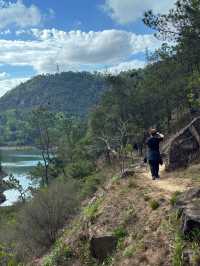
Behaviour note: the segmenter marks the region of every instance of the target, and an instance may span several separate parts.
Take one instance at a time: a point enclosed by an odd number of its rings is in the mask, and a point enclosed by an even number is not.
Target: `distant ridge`
[[[23,110],[27,111],[40,106],[48,106],[48,110],[59,112],[63,112],[74,115],[86,115],[90,109],[98,103],[102,94],[106,89],[105,81],[102,75],[98,74],[92,74],[88,72],[63,72],[63,73],[40,75],[33,78],[24,83],[21,84],[12,90],[8,92],[0,98],[0,112],[12,109]]]

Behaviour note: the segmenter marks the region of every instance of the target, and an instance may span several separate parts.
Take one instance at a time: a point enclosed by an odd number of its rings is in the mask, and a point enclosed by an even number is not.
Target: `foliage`
[[[116,238],[117,237],[118,240],[120,240],[127,236],[127,232],[125,228],[120,226],[118,228],[114,229],[113,234]]]
[[[102,199],[98,199],[94,202],[89,204],[89,206],[85,207],[84,212],[84,216],[90,220],[92,221],[98,216],[99,212],[99,208],[102,201]]]
[[[88,160],[80,160],[73,163],[69,164],[65,170],[66,171],[66,175],[73,178],[81,179],[87,176],[93,172],[94,170],[94,166],[92,162]]]
[[[172,266],[183,266],[183,252],[184,244],[182,238],[177,234],[175,238],[174,247],[173,255],[172,260]]]
[[[175,48],[178,60],[187,65],[189,71],[193,72],[195,70],[199,71],[200,54],[200,50],[199,46],[200,42],[199,34],[200,8],[200,4],[198,0],[180,0],[176,1],[175,8],[171,9],[168,14],[162,15],[163,14],[155,15],[151,12],[153,11],[146,12],[144,19],[144,23],[150,27],[156,30],[158,35],[165,39],[169,39],[175,41],[177,44]]]
[[[154,210],[158,209],[160,205],[158,201],[154,200],[150,200],[149,205],[150,206],[152,210]]]
[[[42,265],[45,266],[62,266],[70,265],[71,261],[73,257],[74,256],[72,251],[69,246],[68,247],[65,243],[58,242],[55,246],[52,253],[49,256],[45,257],[45,258]]]
[[[70,219],[71,215],[75,213],[77,209],[79,201],[78,200],[78,191],[73,181],[66,184],[54,182],[48,189],[43,189],[37,193],[31,201],[26,203],[17,216],[15,222],[9,226],[7,233],[7,239],[5,244],[9,247],[10,250],[16,254],[17,259],[24,261],[31,257],[40,255],[44,252],[56,241],[58,234],[58,230]],[[0,237],[1,241],[5,241],[5,229],[0,232]],[[13,239],[15,240],[13,244]]]
[[[105,89],[105,84],[103,76],[100,74],[92,74],[88,72],[64,72],[62,73],[41,75],[37,76],[18,86],[13,90],[8,92],[1,98],[0,103],[0,110],[19,109],[23,108],[25,110],[31,110],[41,106],[48,105],[48,110],[56,112],[62,112],[66,113],[70,115],[84,115],[88,112],[90,108],[98,102],[102,93]]]
[[[89,196],[95,193],[99,187],[105,180],[105,176],[101,173],[96,173],[92,175],[90,175],[84,178],[84,180],[82,184],[81,192],[81,196],[84,198]]]

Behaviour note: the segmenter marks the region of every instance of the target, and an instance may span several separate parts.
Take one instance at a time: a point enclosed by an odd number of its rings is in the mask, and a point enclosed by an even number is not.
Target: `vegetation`
[[[181,192],[179,191],[175,191],[177,192],[174,192],[170,200],[171,205],[174,206],[175,206],[176,202],[177,202],[178,198],[181,194]]]
[[[152,210],[154,210],[158,209],[160,205],[158,201],[154,200],[150,200],[149,205],[150,206]]]
[[[105,88],[104,79],[101,74],[91,74],[87,72],[82,72],[78,73],[72,72],[63,72],[63,73],[52,75],[49,74],[45,75],[39,75],[20,85],[13,90],[7,93],[1,98],[0,103],[0,110],[2,111],[16,109],[14,110],[18,110],[22,108],[25,110],[31,110],[38,107],[43,106],[48,107],[51,111],[58,112],[62,112],[66,113],[70,115],[84,115],[98,102],[100,95],[104,92]]]
[[[133,162],[133,149],[139,154],[143,154],[147,129],[153,125],[165,133],[173,133],[199,113],[200,57],[199,19],[200,15],[199,1],[191,0],[181,0],[176,3],[175,8],[165,15],[155,15],[150,11],[146,12],[144,19],[145,24],[156,31],[158,36],[166,40],[171,40],[174,45],[170,46],[164,43],[155,53],[148,55],[148,65],[143,69],[122,72],[118,75],[107,75],[69,72],[53,75],[46,75],[38,76],[21,85],[0,99],[0,143],[31,144],[38,148],[41,152],[43,160],[30,174],[33,181],[39,182],[40,186],[36,189],[31,191],[31,197],[26,199],[24,190],[17,181],[11,178],[12,185],[21,192],[21,201],[12,211],[4,210],[4,218],[0,218],[0,263],[14,265],[14,263],[24,263],[45,252],[54,244],[56,252],[45,262],[45,266],[68,264],[67,260],[74,256],[69,246],[55,244],[61,228],[70,222],[71,217],[80,209],[81,201],[96,192],[99,185],[103,183],[107,175],[102,173],[108,168],[121,174],[112,176],[116,183],[128,165]],[[84,216],[91,222],[98,217],[101,201],[97,199],[84,209]],[[183,243],[181,238],[177,237],[174,242],[173,266],[177,266],[182,264]],[[113,233],[118,239],[118,244],[123,246],[123,241],[127,234],[127,230],[123,226],[115,229]],[[88,240],[82,240],[83,260],[85,264],[89,257]],[[135,216],[135,208],[125,209],[124,225]],[[143,199],[149,202],[149,206],[154,210],[159,207],[159,203],[144,194]],[[121,189],[121,195],[126,194],[128,190],[137,188],[137,184],[133,181],[129,181],[127,188]],[[125,251],[124,256],[131,257],[135,247],[131,245]],[[177,192],[171,199],[171,205],[176,204]]]

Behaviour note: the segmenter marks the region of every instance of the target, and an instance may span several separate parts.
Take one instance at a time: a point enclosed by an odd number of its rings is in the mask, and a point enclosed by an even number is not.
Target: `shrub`
[[[99,186],[104,179],[105,178],[101,178],[98,174],[94,174],[94,175],[87,176],[84,181],[82,185],[81,194],[82,197],[86,197],[91,195],[96,192]]]
[[[81,160],[79,161],[78,161],[69,165],[66,169],[66,172],[68,176],[72,178],[76,178],[81,179],[87,176],[91,175],[91,174],[94,170],[94,164],[87,160]]]
[[[149,204],[152,210],[154,210],[158,209],[160,205],[159,206],[159,202],[155,200],[151,200]]]
[[[16,230],[15,234],[16,244],[15,248],[17,254],[20,259],[24,259],[30,256],[40,255],[48,249],[55,241],[58,236],[58,231],[67,221],[70,217],[75,211],[78,203],[76,189],[73,182],[68,183],[70,184],[59,183],[55,182],[49,188],[41,191],[37,194],[33,200],[26,204],[24,208],[21,212],[17,219]]]

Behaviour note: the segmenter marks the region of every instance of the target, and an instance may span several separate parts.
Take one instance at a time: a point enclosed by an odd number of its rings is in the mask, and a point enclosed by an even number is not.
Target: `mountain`
[[[63,112],[70,114],[77,115],[83,115],[87,114],[89,110],[98,103],[102,94],[106,89],[106,88],[103,76],[99,74],[93,74],[86,72],[63,72],[63,73],[40,75],[33,78],[26,82],[21,84],[12,90],[8,92],[2,97],[0,99],[0,112],[5,111],[11,109],[22,110],[30,110],[34,108],[39,106],[43,106],[48,107],[49,110]]]

